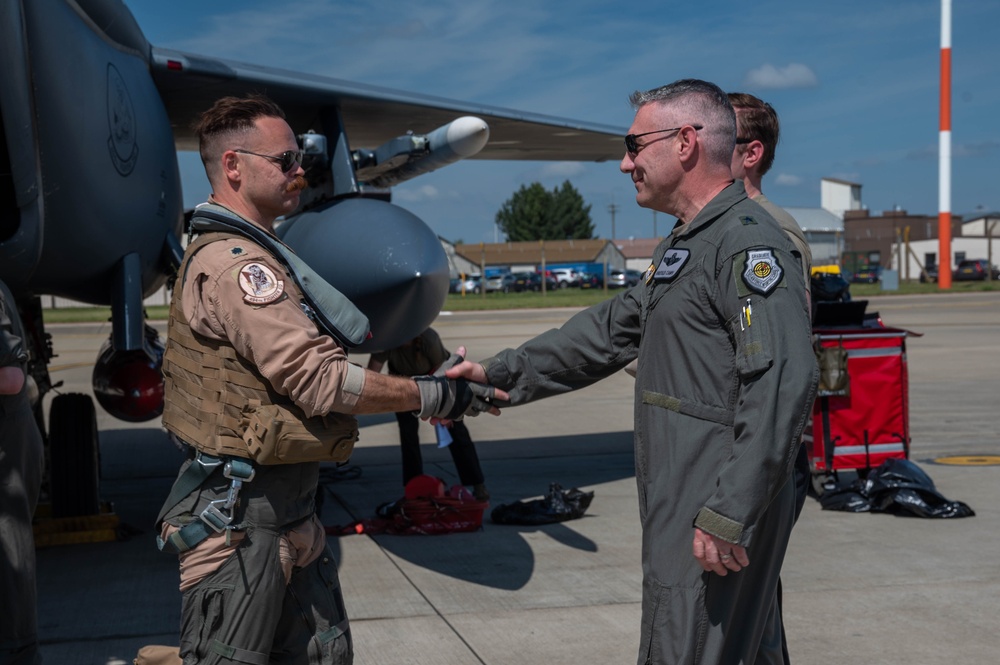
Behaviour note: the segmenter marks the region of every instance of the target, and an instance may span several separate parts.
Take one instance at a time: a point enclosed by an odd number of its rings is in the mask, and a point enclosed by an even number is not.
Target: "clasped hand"
[[[412,377],[420,390],[421,408],[417,415],[424,420],[429,419],[433,423],[459,420],[466,416],[473,417],[485,412],[500,416],[500,410],[493,403],[493,399],[507,399],[507,394],[486,383],[486,376],[482,366],[465,360],[466,347],[459,347],[458,351],[451,355],[432,375]]]

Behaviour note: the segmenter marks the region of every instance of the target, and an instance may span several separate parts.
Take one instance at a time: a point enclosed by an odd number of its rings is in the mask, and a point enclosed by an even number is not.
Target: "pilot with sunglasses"
[[[637,359],[635,457],[642,536],[643,600],[638,664],[781,664],[781,630],[776,609],[777,580],[794,518],[794,487],[790,479],[792,463],[814,396],[818,376],[802,280],[791,244],[774,219],[732,178],[731,165],[736,135],[735,114],[725,92],[709,82],[687,79],[631,96],[636,112],[620,169],[633,180],[638,205],[675,215],[680,222],[656,250],[641,283],[574,316],[562,326],[479,363],[466,361],[447,371],[449,377],[489,382],[497,388],[498,405],[516,405],[582,388],[610,375]]]
[[[157,521],[159,548],[179,555],[182,614],[179,654],[170,653],[173,662],[347,664],[353,662],[353,645],[334,558],[315,510],[320,462],[347,462],[359,433],[355,414],[412,411],[420,416],[453,419],[497,409],[484,400],[492,390],[447,380],[441,375],[405,377],[376,374],[348,361],[346,348],[362,343],[368,333],[368,319],[273,236],[273,221],[296,210],[305,181],[297,140],[281,109],[264,96],[222,98],[203,114],[197,127],[201,156],[213,191],[209,202],[195,208],[190,225],[199,235],[188,245],[174,284],[163,369],[165,381],[164,426],[188,454]]]

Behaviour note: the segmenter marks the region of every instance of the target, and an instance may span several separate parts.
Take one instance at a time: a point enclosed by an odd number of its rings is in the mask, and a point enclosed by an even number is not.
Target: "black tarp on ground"
[[[548,493],[544,498],[527,501],[517,501],[513,503],[499,505],[491,512],[491,521],[500,524],[535,525],[557,523],[582,517],[593,499],[594,491],[584,492],[576,488],[564,491],[559,483],[553,481],[550,485]]]
[[[824,510],[837,510],[851,512],[875,512],[930,518],[954,518],[974,516],[974,511],[965,503],[958,501],[949,501],[937,491],[930,477],[912,462],[904,459],[888,459],[864,479],[859,478],[853,482],[827,490],[819,499]]]

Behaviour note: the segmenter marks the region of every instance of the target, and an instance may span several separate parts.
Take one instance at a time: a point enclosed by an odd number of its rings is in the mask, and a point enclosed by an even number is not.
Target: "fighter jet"
[[[116,418],[138,422],[157,418],[162,411],[161,340],[145,320],[142,300],[168,282],[181,259],[185,229],[177,150],[197,150],[191,123],[220,96],[262,92],[282,106],[304,152],[308,183],[298,210],[281,223],[280,236],[298,255],[362,309],[371,321],[372,337],[358,350],[367,352],[396,346],[429,326],[444,303],[449,277],[447,260],[436,235],[418,217],[391,203],[391,187],[461,159],[597,161],[620,158],[622,129],[417,94],[153,47],[122,0],[9,0],[0,8],[0,113],[0,278],[12,291],[31,352],[30,373],[40,399],[53,387],[47,368],[53,354],[43,323],[40,296],[55,295],[112,308],[112,331],[94,364],[93,389],[101,406]],[[53,398],[47,435],[51,462],[53,511],[58,515],[93,514],[97,505],[97,434],[95,410],[90,395],[68,394]]]

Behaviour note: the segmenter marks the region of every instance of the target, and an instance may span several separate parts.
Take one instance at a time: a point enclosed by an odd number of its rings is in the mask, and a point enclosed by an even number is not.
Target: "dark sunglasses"
[[[624,141],[626,149],[628,153],[634,155],[638,153],[642,146],[637,143],[637,139],[644,136],[657,133],[670,132],[676,132],[683,128],[683,125],[682,127],[663,129],[637,134],[629,134],[625,136]],[[700,130],[704,127],[700,125],[691,125],[696,130]]]
[[[303,151],[284,151],[281,155],[277,156],[256,153],[242,149],[234,149],[233,151],[239,153],[257,156],[270,160],[278,164],[283,173],[288,173],[298,168],[302,163],[303,155]]]

